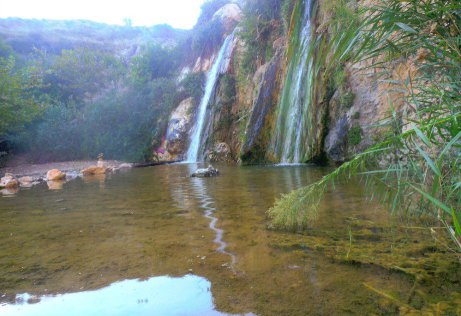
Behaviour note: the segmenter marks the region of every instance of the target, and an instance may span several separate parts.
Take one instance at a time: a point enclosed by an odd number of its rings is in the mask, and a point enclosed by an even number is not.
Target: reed
[[[389,84],[389,94],[399,92],[403,97],[401,105],[397,110],[389,97],[390,116],[385,120],[377,123],[388,131],[382,141],[357,155],[317,182],[282,196],[268,212],[275,227],[292,230],[304,229],[316,218],[319,204],[325,191],[339,180],[347,180],[354,176],[359,176],[366,182],[370,199],[379,201],[388,206],[392,212],[400,212],[409,216],[428,214],[445,226],[457,249],[461,251],[461,54],[461,2],[445,0],[413,0],[404,2],[397,0],[387,0],[370,7],[356,9],[353,19],[333,19],[328,37],[322,32],[313,43],[312,50],[324,51],[320,57],[315,58],[314,66],[317,76],[331,76],[342,63],[369,60],[370,67],[378,71],[382,80]],[[398,80],[390,79],[389,62],[411,60],[417,71]]]

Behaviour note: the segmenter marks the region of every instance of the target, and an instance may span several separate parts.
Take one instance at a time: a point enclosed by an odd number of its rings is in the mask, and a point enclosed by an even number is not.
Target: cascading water
[[[198,162],[202,155],[201,150],[203,149],[204,141],[208,136],[204,130],[206,125],[205,123],[209,120],[210,111],[207,111],[210,100],[216,87],[216,84],[220,74],[224,73],[228,68],[232,51],[232,44],[234,36],[234,33],[227,36],[220,50],[212,67],[207,76],[204,95],[200,103],[197,115],[195,126],[191,135],[190,144],[187,153],[187,162]]]
[[[305,161],[308,149],[309,111],[309,106],[311,102],[312,69],[310,60],[308,60],[309,54],[309,47],[311,36],[311,24],[312,0],[303,0],[303,6],[302,27],[299,34],[294,34],[296,42],[291,44],[293,52],[287,75],[286,81],[284,85],[277,113],[276,126],[272,140],[272,149],[276,157],[278,157],[282,163],[299,163]]]

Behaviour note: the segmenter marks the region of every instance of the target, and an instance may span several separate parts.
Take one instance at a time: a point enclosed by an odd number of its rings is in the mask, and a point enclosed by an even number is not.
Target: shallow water
[[[310,166],[242,167],[220,166],[221,177],[204,179],[188,177],[197,165],[180,164],[142,169],[135,169],[105,177],[73,180],[65,184],[62,190],[49,190],[46,184],[19,192],[14,197],[0,198],[0,315],[61,315],[64,310],[87,315],[218,315],[222,314],[299,315],[387,314],[401,311],[403,307],[371,289],[377,289],[407,303],[409,295],[414,292],[415,281],[405,273],[392,271],[386,265],[394,265],[391,258],[398,258],[401,242],[409,242],[425,250],[432,240],[427,238],[427,244],[420,242],[425,236],[404,232],[404,241],[386,234],[394,230],[386,212],[365,201],[360,184],[339,185],[336,191],[327,194],[318,221],[306,235],[269,231],[266,211],[280,195],[320,178],[327,170]],[[455,287],[447,285],[440,289],[426,289],[435,297],[447,297]],[[428,255],[420,256],[415,253],[408,263],[399,261],[401,268]],[[381,247],[379,253],[365,251],[370,244]],[[421,293],[425,291],[425,285],[417,285]],[[350,264],[351,258],[364,264]]]

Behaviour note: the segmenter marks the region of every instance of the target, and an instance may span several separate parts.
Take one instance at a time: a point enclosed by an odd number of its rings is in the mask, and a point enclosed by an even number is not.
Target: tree
[[[39,116],[43,108],[37,101],[33,94],[33,90],[39,86],[41,82],[40,78],[36,78],[30,69],[15,70],[15,58],[11,55],[7,58],[0,57],[0,137],[6,137],[13,133],[21,131],[25,126]]]
[[[57,95],[64,102],[71,100],[77,103],[81,103],[86,99],[94,95],[104,89],[108,88],[119,79],[123,70],[123,66],[116,57],[106,52],[84,48],[80,48],[75,50],[62,50],[61,55],[55,58],[50,69],[46,79],[51,88],[51,93]]]

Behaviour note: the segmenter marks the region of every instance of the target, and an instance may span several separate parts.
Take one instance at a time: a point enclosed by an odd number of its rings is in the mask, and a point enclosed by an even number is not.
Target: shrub
[[[362,138],[362,130],[360,126],[353,126],[348,132],[348,144],[351,146],[355,146],[359,144],[361,142]]]

